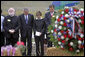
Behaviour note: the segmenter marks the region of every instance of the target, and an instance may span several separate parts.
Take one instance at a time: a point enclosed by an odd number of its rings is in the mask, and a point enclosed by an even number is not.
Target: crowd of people
[[[46,13],[44,18],[42,18],[42,12],[41,11],[37,11],[36,14],[36,18],[34,18],[33,14],[31,14],[29,13],[29,9],[28,8],[24,8],[23,12],[24,13],[18,16],[16,16],[15,12],[16,12],[14,8],[9,8],[8,11],[8,15],[7,16],[3,16],[2,13],[3,13],[1,8],[1,46],[4,46],[5,40],[4,40],[6,37],[6,45],[10,45],[14,46],[17,42],[19,38],[19,31],[20,29],[21,38],[21,42],[22,40],[25,44],[26,46],[26,39],[28,44],[27,46],[28,50],[28,51],[27,55],[30,56],[31,56],[32,48],[32,31],[34,31],[34,34],[36,46],[36,55],[39,56],[44,56],[44,41],[45,35],[46,33],[47,43],[47,47],[52,47],[52,42],[48,40],[50,40],[50,37],[47,35],[51,34],[49,33],[47,28],[51,23],[51,16],[52,18],[53,14],[57,13],[54,11],[54,5],[49,5],[49,12]],[[22,54],[26,56],[26,49],[25,52]],[[41,49],[40,50],[39,47],[39,42],[40,44]],[[41,50],[41,53],[40,51]]]

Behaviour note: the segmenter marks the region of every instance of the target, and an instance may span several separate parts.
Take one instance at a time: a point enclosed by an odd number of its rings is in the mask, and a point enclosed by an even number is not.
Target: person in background
[[[47,24],[46,27],[48,27],[51,23],[51,17],[57,13],[54,11],[54,5],[49,5],[49,13],[48,11],[45,15],[46,23]],[[48,29],[46,29],[46,33],[47,43],[47,47],[52,47],[52,42],[48,40],[50,40],[50,37],[47,35],[51,34],[48,32],[47,33]]]
[[[19,20],[17,16],[15,16],[15,9],[13,8],[9,8],[8,13],[9,15],[5,17],[3,24],[4,29],[5,31],[6,41],[6,45],[10,45],[14,46],[17,42],[19,37],[19,32],[20,24]]]
[[[42,19],[42,14],[39,10],[36,14],[36,18],[35,18],[33,27],[34,31],[34,34],[36,46],[36,55],[38,56],[41,55],[39,56],[44,56],[44,38],[46,27],[45,19],[43,17]],[[41,49],[38,48],[41,47]],[[41,51],[41,52],[40,53],[40,51]]]
[[[33,25],[34,17],[31,13],[30,15],[28,8],[24,8],[23,15],[22,13],[19,17],[21,26],[20,28],[21,36],[21,42],[22,40],[25,44],[26,46],[26,39],[27,41],[28,54],[27,55],[30,56],[31,56],[32,48],[32,31]],[[23,56],[26,56],[26,51],[23,53]]]
[[[1,11],[1,46],[4,46],[5,40],[4,36],[6,36],[4,34],[3,23],[5,17],[2,15],[2,8]]]

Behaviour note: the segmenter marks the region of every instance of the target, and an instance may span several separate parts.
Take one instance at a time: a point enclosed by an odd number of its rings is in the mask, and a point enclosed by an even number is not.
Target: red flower
[[[84,40],[84,38],[81,39]]]
[[[68,13],[69,9],[65,9],[65,12]]]
[[[64,15],[62,14],[59,16],[62,17]]]
[[[79,10],[75,9],[73,10],[76,12]]]
[[[83,40],[80,38],[78,38],[78,40]]]
[[[58,42],[59,41],[62,39],[58,38]]]
[[[81,18],[80,16],[80,19],[84,20],[84,19],[83,15]]]
[[[65,43],[65,40],[62,40],[62,43]]]
[[[24,42],[22,42],[21,43],[24,47]]]
[[[68,35],[64,35],[65,39],[67,36]]]
[[[18,40],[17,45],[20,45],[20,42]]]
[[[67,26],[67,24],[65,23],[62,25]]]
[[[84,21],[82,21],[81,24],[84,24]]]
[[[70,32],[68,31],[67,29],[66,33]]]
[[[69,42],[68,46],[71,47]]]
[[[84,33],[82,30],[81,33]]]
[[[73,50],[72,46],[71,48],[69,48],[70,51],[74,51]]]
[[[83,44],[82,46],[81,44],[81,48],[84,48]]]
[[[56,29],[54,29],[54,32],[56,32]]]
[[[65,31],[61,30],[61,34],[62,33]]]
[[[68,35],[68,38],[72,39],[72,36]]]
[[[60,19],[58,17],[57,21],[60,22]]]
[[[66,20],[66,17],[64,17],[64,20]]]
[[[19,42],[18,40],[17,45],[24,45],[24,42]]]
[[[81,11],[81,13],[84,13],[84,11]]]

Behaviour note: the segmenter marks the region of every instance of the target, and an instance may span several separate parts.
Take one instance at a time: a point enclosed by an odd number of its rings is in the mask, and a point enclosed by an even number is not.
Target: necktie
[[[26,14],[26,24],[28,24],[28,19]]]

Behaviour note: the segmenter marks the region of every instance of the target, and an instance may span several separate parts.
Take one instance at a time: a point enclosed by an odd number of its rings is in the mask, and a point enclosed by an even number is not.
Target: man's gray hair
[[[13,10],[15,13],[15,9],[14,8],[10,8],[9,7],[8,12],[11,10]]]

